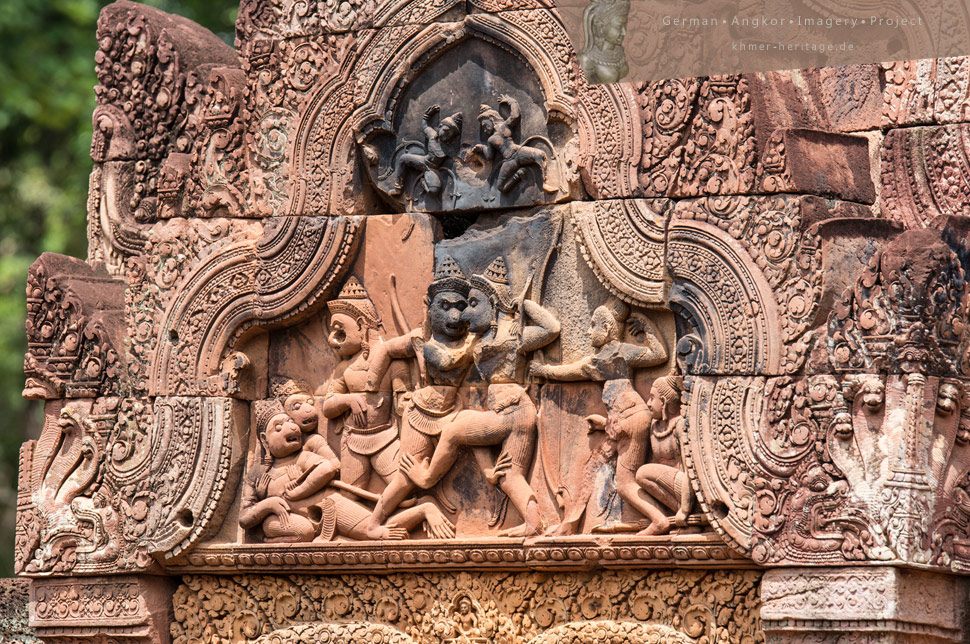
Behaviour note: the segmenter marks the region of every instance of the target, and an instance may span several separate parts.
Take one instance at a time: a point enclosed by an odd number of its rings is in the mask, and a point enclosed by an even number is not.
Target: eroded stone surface
[[[963,59],[623,84],[586,84],[592,60],[572,50],[556,9],[546,2],[243,2],[233,51],[199,27],[134,3],[116,2],[101,15],[87,262],[44,254],[28,275],[27,396],[45,399],[45,430],[20,450],[16,567],[32,580],[32,626],[49,642],[347,641],[424,642],[691,642],[960,640],[962,619],[952,602],[918,619],[917,586],[956,598],[970,565],[967,219],[963,217]],[[876,590],[879,619],[838,613],[837,599],[861,579]],[[795,606],[785,580],[819,598]]]

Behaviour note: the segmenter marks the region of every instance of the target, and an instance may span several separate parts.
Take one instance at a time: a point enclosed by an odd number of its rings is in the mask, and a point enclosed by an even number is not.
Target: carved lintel
[[[86,642],[115,642],[119,644],[166,644],[170,643],[169,624],[172,619],[171,597],[175,589],[175,582],[167,577],[151,576],[123,576],[107,577],[84,577],[65,580],[31,580],[29,624],[36,636],[49,643]]]
[[[964,641],[961,631],[964,620],[968,590],[967,581],[956,577],[889,567],[848,567],[823,569],[801,568],[766,571],[761,587],[762,604],[761,617],[767,644],[780,644],[862,642],[877,644],[956,643]]]
[[[174,598],[176,621],[172,626],[173,644],[213,644],[232,638],[234,633],[258,633],[260,644],[272,642],[291,644],[309,641],[351,642],[374,641],[407,644],[485,644],[490,641],[535,644],[576,641],[602,643],[622,641],[673,642],[726,641],[740,635],[759,641],[758,571],[670,571],[639,572],[613,571],[595,574],[574,572],[542,574],[481,572],[419,575],[401,574],[322,576],[296,575],[280,576],[258,575],[226,576],[186,575]]]

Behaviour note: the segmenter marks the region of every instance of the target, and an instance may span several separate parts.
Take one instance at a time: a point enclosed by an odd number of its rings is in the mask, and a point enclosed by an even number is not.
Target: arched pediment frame
[[[297,127],[292,157],[289,214],[372,214],[388,210],[388,201],[361,189],[368,184],[368,164],[374,162],[365,146],[375,135],[402,136],[416,132],[398,133],[409,90],[448,52],[475,42],[491,46],[528,70],[537,87],[536,103],[550,128],[540,134],[550,140],[554,150],[534,141],[539,138],[523,124],[519,144],[528,139],[556,160],[554,189],[530,200],[474,204],[468,208],[525,206],[581,197],[580,176],[587,191],[594,194],[631,195],[636,191],[636,168],[639,152],[640,127],[634,94],[622,85],[586,86],[574,52],[564,28],[552,11],[533,10],[470,15],[458,22],[388,27],[362,37],[357,54],[349,57],[339,72],[340,82],[330,79],[312,95]],[[464,129],[477,128],[476,113],[464,113]],[[498,96],[483,94],[481,102],[497,107]],[[506,74],[507,70],[495,69],[496,77]]]

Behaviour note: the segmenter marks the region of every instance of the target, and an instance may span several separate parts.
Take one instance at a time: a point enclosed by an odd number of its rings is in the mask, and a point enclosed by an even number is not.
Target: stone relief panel
[[[21,448],[16,551],[18,572],[34,578],[34,625],[48,641],[211,642],[383,641],[388,642],[758,642],[764,637],[759,619],[761,568],[804,566],[914,566],[938,573],[970,570],[970,483],[965,220],[960,213],[963,62],[936,61],[932,100],[908,74],[922,63],[860,68],[852,78],[823,71],[589,86],[555,9],[543,1],[295,2],[243,2],[235,51],[186,21],[124,1],[105,9],[100,24],[88,262],[44,254],[29,273],[25,396],[45,400],[44,432]],[[797,638],[800,606],[778,600],[771,636]],[[955,123],[858,137],[882,108],[888,124]],[[954,639],[953,620],[940,619],[925,634]],[[877,144],[883,157],[879,192],[869,176]],[[878,632],[911,628],[905,615]]]
[[[581,259],[580,224],[574,208],[555,205],[524,214],[481,217],[459,236],[446,237],[432,218],[419,215],[369,218],[348,278],[326,308],[299,325],[270,333],[268,354],[270,398],[253,402],[246,481],[239,502],[239,536],[224,528],[211,547],[222,541],[318,543],[338,539],[529,537],[587,532],[638,532],[698,531],[704,519],[690,514],[693,500],[679,456],[681,379],[654,379],[672,369],[673,319],[625,303],[609,293]],[[542,424],[542,413],[555,418],[563,404],[560,381],[570,381],[604,403],[603,414]],[[380,255],[392,241],[418,262],[402,273]],[[643,243],[655,246],[664,222],[654,220]],[[578,436],[592,450],[585,456],[572,454]],[[650,213],[645,204],[618,205],[630,213]],[[663,291],[663,266],[654,266],[653,280]],[[661,469],[645,470],[638,484],[637,470],[653,461]],[[622,483],[609,475],[622,462]]]
[[[307,641],[315,637],[325,641],[353,642],[362,639],[384,642],[615,642],[630,638],[650,642],[734,641],[748,636],[753,643],[761,641],[758,589],[761,574],[756,571],[655,571],[639,576],[627,572],[526,574],[495,573],[314,577],[297,575],[233,577],[187,576],[174,597],[173,643],[246,641],[276,643]]]
[[[963,454],[963,362],[966,349],[962,334],[966,303],[962,271],[956,255],[935,230],[903,232],[875,253],[829,314],[825,334],[819,337],[812,358],[816,375],[768,378],[747,376],[691,378],[686,457],[699,499],[719,533],[760,562],[799,564],[857,561],[909,562],[963,570],[964,519],[960,487],[967,459]]]

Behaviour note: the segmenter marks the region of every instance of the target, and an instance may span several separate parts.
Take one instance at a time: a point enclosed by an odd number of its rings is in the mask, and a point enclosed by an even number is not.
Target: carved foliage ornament
[[[883,372],[772,378],[748,377],[691,378],[685,457],[700,501],[716,529],[734,545],[764,564],[836,563],[850,561],[894,561],[965,568],[968,515],[965,506],[967,425],[965,382],[959,377],[964,358],[965,283],[954,255],[934,231],[910,231],[899,236],[875,255],[829,316],[827,335],[819,341],[838,370],[845,360],[872,361],[857,365]],[[848,341],[852,349],[837,350]]]
[[[91,398],[104,394],[111,395],[120,393],[125,370],[124,333],[119,314],[123,306],[123,285],[109,276],[103,269],[95,270],[80,260],[48,253],[43,255],[32,265],[28,274],[26,328],[28,349],[25,358],[26,385],[23,393],[24,397],[45,399],[68,398]]]
[[[625,641],[624,636],[647,642],[723,641],[754,634],[755,642],[760,640],[758,589],[760,574],[754,571],[736,572],[667,571],[639,574],[613,572],[553,574],[462,573],[448,576],[435,574],[325,577],[298,576],[186,577],[174,598],[173,644],[239,641],[281,644],[301,642],[313,637],[328,641],[351,642],[362,641],[430,643],[603,642]]]
[[[221,398],[158,398],[154,404],[154,420],[147,400],[100,398],[64,404],[49,403],[46,424],[39,440],[25,444],[21,454],[20,512],[28,519],[18,524],[16,570],[36,575],[57,574],[82,574],[150,568],[155,556],[172,558],[219,526],[211,521],[214,515],[224,514],[239,475],[232,400]]]

